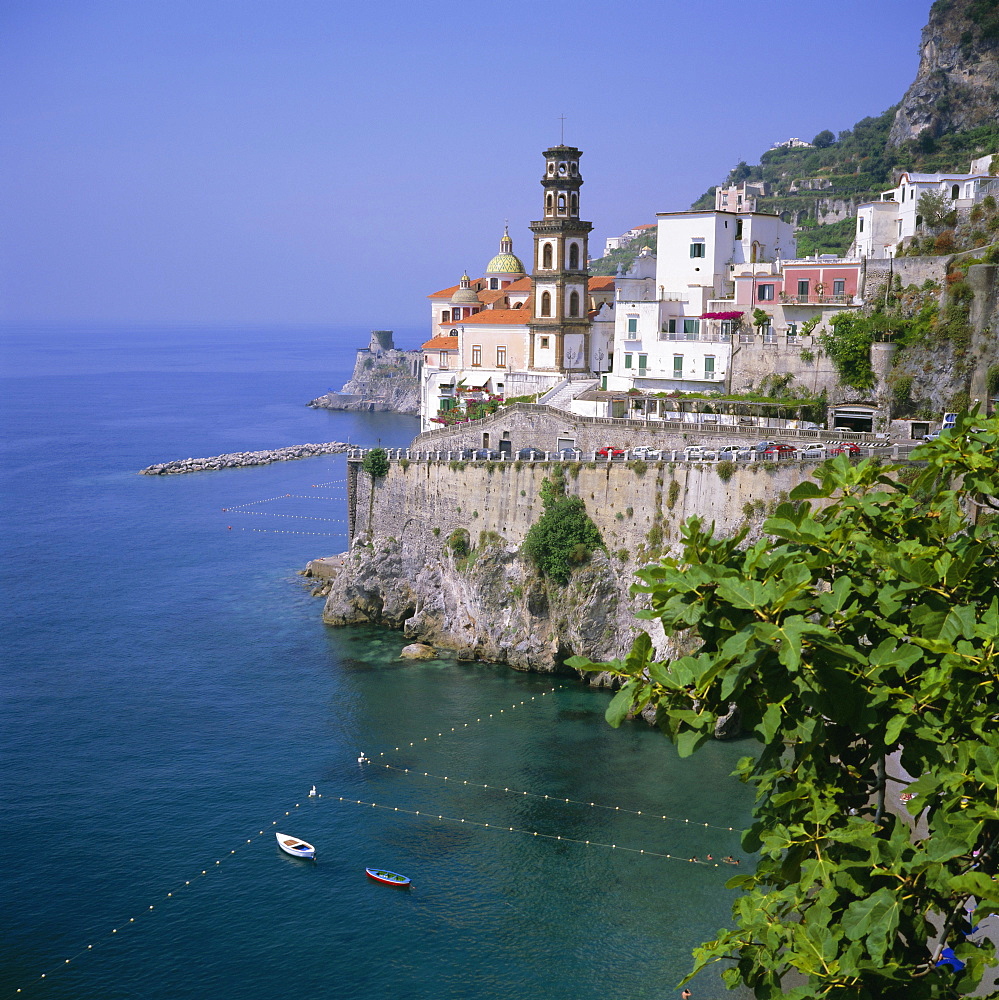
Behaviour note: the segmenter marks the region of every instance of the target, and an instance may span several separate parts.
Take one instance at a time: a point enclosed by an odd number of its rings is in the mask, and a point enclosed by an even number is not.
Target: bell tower
[[[545,171],[541,182],[543,189],[543,218],[530,224],[534,237],[534,256],[532,272],[533,312],[529,323],[530,339],[528,367],[536,370],[560,372],[589,371],[590,323],[588,316],[588,236],[593,224],[579,219],[580,188],[583,182],[579,170],[581,151],[574,147],[559,144],[544,151]]]

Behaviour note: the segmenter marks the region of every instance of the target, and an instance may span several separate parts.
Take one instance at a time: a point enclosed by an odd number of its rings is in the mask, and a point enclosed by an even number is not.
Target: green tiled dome
[[[511,253],[500,253],[493,257],[486,269],[486,274],[499,274],[526,273],[523,263],[517,256]]]
[[[513,252],[513,245],[506,226],[500,242],[500,252],[489,262],[485,274],[527,274],[522,262]]]

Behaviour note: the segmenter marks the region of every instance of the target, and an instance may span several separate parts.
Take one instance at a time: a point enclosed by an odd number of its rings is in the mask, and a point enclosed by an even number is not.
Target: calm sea
[[[336,439],[402,445],[417,431],[413,418],[309,411],[305,402],[344,381],[368,331],[4,329],[2,352],[3,650],[2,701],[4,888],[0,919],[0,997],[163,1000],[343,997],[361,1000],[475,998],[595,1000],[674,997],[692,946],[728,922],[730,867],[718,869],[624,851],[625,847],[682,857],[735,854],[750,795],[727,776],[746,747],[720,743],[681,763],[662,738],[641,724],[612,731],[602,722],[607,693],[485,664],[401,662],[401,634],[373,628],[329,630],[298,571],[309,558],[344,548],[343,458],[336,457],[174,477],[142,477],[135,472],[151,462]],[[299,862],[277,852],[276,829],[315,843],[319,863]],[[413,889],[399,892],[364,878],[371,865],[410,875]],[[693,984],[696,1000],[724,995],[714,978]]]

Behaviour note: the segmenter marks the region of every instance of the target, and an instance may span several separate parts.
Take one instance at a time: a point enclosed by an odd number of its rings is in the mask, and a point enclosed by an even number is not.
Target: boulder
[[[419,642],[406,645],[401,651],[400,656],[404,658],[418,660],[427,660],[437,658],[437,651],[432,646]]]

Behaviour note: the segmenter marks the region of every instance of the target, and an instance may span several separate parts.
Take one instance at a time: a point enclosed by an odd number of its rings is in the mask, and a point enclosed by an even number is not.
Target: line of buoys
[[[136,922],[136,917],[131,917],[126,920],[121,921],[120,925],[103,934],[49,971],[38,975],[36,983],[49,979],[58,969],[63,969],[74,961],[115,937],[128,926]],[[165,894],[161,899],[161,903],[166,900],[172,899],[199,879],[220,868],[223,860],[227,860],[237,853],[237,849],[232,849],[222,858],[216,860],[214,864],[203,870]],[[277,826],[280,820],[271,821],[269,827],[258,831],[256,835],[247,839],[244,844],[249,845],[256,839],[266,834],[274,832],[272,828]],[[146,915],[155,910],[157,904],[152,904],[140,912],[139,916]],[[18,987],[15,994],[22,994],[28,987]],[[314,795],[310,791],[309,798],[322,798],[321,792]],[[291,815],[292,810],[288,809],[283,815],[287,817]],[[295,802],[293,809],[300,809],[300,803]]]
[[[262,499],[222,508],[222,512],[233,512],[246,507],[288,499],[328,500],[340,502],[344,499],[342,496],[330,496],[326,497],[309,494],[310,495],[296,495],[288,493],[280,496]]]
[[[645,810],[635,810],[620,806],[614,806],[554,795],[527,791],[430,773],[412,768],[403,768],[387,763],[378,762],[380,766],[397,772],[449,782],[449,788],[466,787],[473,789],[488,789],[518,796],[531,797],[555,803],[577,805],[654,819],[727,832],[736,832],[736,828],[729,826],[721,826],[687,818],[663,815]]]
[[[505,714],[506,709],[500,709],[500,711],[477,718],[474,723],[465,723],[460,726],[450,727],[449,733],[460,732],[476,724]],[[524,706],[555,691],[559,690],[559,686],[555,686],[539,695],[533,696],[510,706],[510,711],[514,710],[519,706]],[[414,747],[424,742],[428,742],[435,737],[431,736],[411,742],[407,745],[394,747],[394,751],[398,752],[409,747]],[[436,734],[437,738],[441,738],[448,734],[443,731]],[[389,751],[383,751],[379,753],[379,757],[384,757]]]
[[[312,488],[325,488],[329,487],[340,488],[346,488],[346,480],[334,480],[326,483],[310,484]]]
[[[247,528],[240,528],[241,531],[249,531],[261,533],[275,533],[305,535],[328,537],[346,537],[348,532],[318,532],[298,531],[279,529]],[[233,526],[228,526],[231,531]]]
[[[702,860],[696,856],[686,857],[619,845],[587,840],[523,829],[502,824],[492,824],[420,810],[411,810],[400,807],[339,797],[340,802],[384,810],[439,821],[537,837],[544,839],[586,846],[598,847],[617,850],[635,854],[716,868],[720,868],[725,863],[739,864],[734,859],[717,861],[713,858]]]
[[[343,517],[337,518],[320,517],[308,515],[288,514],[267,511],[245,510],[231,510],[228,512],[238,513],[243,515],[264,516],[272,516],[290,518],[304,519],[314,521],[319,521],[341,523],[345,522]]]

